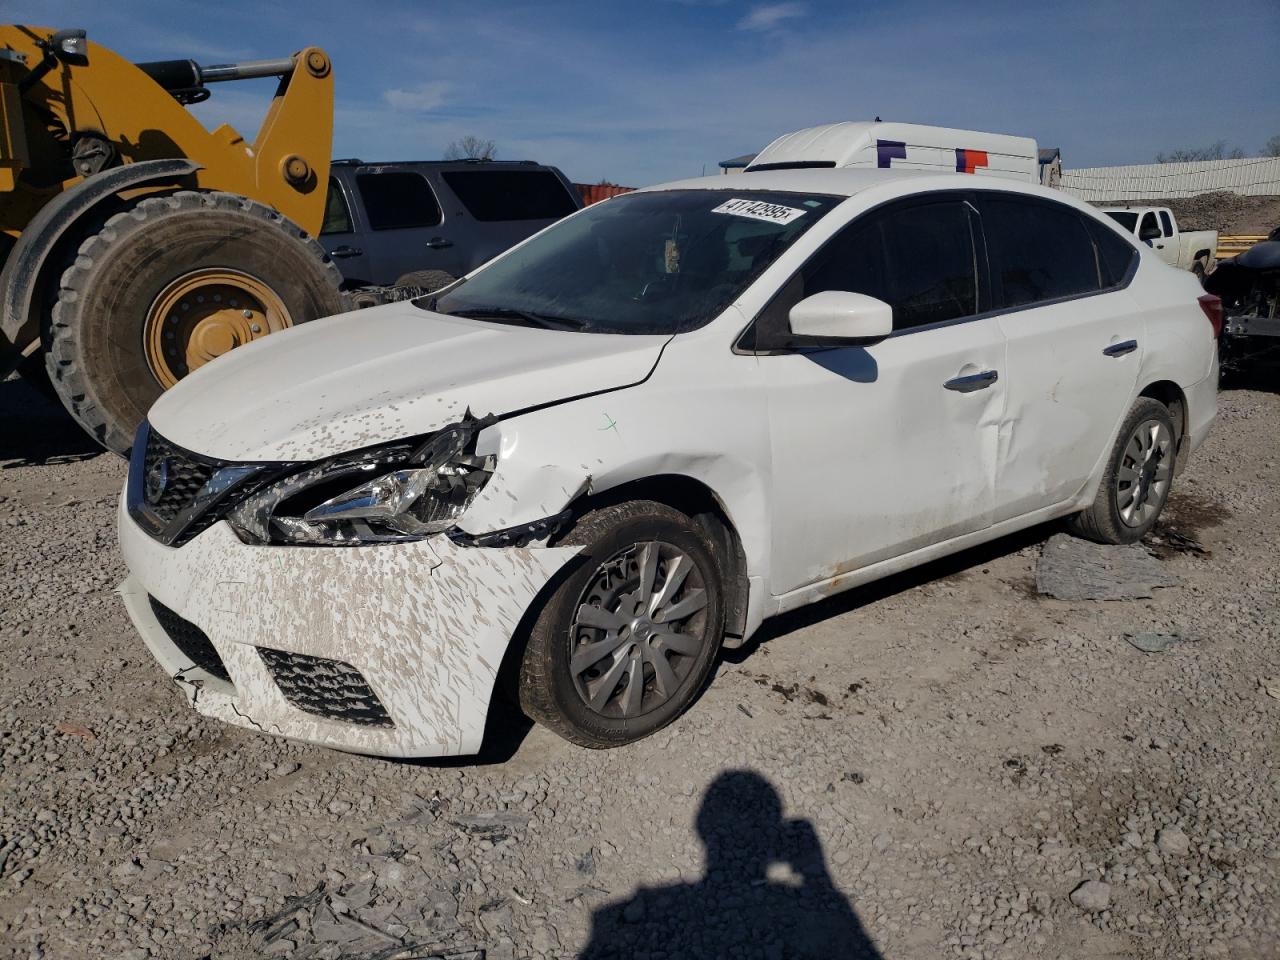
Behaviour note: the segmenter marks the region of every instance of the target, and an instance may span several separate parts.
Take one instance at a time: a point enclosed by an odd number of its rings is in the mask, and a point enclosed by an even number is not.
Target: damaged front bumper
[[[118,519],[121,546],[130,574],[119,589],[130,617],[154,656],[200,713],[244,727],[345,750],[396,757],[464,755],[479,751],[498,668],[522,616],[547,582],[580,549],[467,546],[442,535],[411,543],[344,548],[245,545],[223,521],[176,549],[150,538],[128,514],[122,498]]]

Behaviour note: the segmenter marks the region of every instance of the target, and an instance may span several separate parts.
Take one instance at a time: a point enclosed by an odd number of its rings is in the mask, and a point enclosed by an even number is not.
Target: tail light
[[[1224,318],[1222,302],[1218,296],[1206,293],[1198,298],[1199,305],[1212,326],[1214,339],[1219,338],[1222,331]]]

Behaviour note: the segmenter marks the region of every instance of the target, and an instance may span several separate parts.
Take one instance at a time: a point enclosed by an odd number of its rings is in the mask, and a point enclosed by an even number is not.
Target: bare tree
[[[491,160],[496,157],[497,149],[494,141],[469,134],[449,143],[444,152],[443,156],[444,160],[470,159]]]
[[[1280,134],[1276,134],[1269,139],[1264,145],[1262,149],[1262,155],[1270,157],[1280,157]]]
[[[1183,148],[1170,151],[1157,153],[1154,162],[1161,163],[1204,161],[1227,159],[1242,159],[1245,155],[1244,151],[1238,147],[1228,149],[1226,140],[1220,140],[1206,147],[1192,148]]]

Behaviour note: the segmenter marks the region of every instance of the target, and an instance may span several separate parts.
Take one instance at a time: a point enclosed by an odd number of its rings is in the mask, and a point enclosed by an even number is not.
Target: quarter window
[[[370,228],[374,230],[400,229],[437,226],[442,222],[441,210],[428,181],[416,172],[394,172],[360,174],[355,178]]]
[[[1101,284],[1104,289],[1117,286],[1124,282],[1137,255],[1137,251],[1131,243],[1101,222],[1091,218],[1086,218],[1086,223],[1096,246],[1101,277]]]
[[[1011,308],[1095,292],[1101,288],[1098,265],[1091,236],[1080,214],[1068,207],[1050,202],[1010,197],[987,197],[982,200],[982,221],[991,263],[994,297],[998,307]]]
[[[1159,214],[1164,236],[1168,237],[1172,237],[1174,232],[1170,215],[1168,211],[1161,210]]]

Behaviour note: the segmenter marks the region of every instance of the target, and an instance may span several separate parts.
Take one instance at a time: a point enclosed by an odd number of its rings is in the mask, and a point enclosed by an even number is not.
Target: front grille
[[[182,546],[220,520],[246,495],[256,488],[262,464],[234,464],[193,453],[172,443],[150,429],[145,421],[139,430],[131,458],[127,496],[128,513],[149,535],[167,545]]]
[[[155,476],[153,472],[163,469],[166,475],[166,481],[159,496],[155,499],[147,498],[146,507],[167,525],[185,508],[191,504],[217,468],[217,463],[199,459],[170,443],[152,430],[149,434],[144,461],[143,483],[145,492],[148,478]]]
[[[174,644],[195,666],[229,683],[230,677],[214,646],[208,637],[200,628],[149,596],[149,602],[156,619]]]
[[[310,714],[359,725],[389,727],[394,725],[385,709],[360,672],[353,666],[345,662],[260,647],[258,651],[284,697],[295,707]]]

